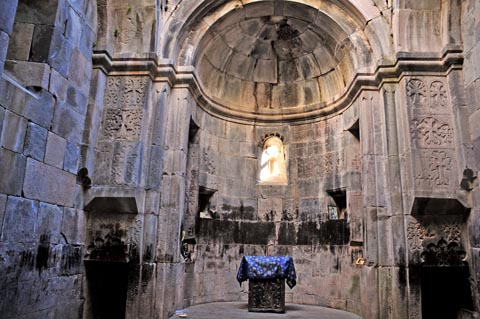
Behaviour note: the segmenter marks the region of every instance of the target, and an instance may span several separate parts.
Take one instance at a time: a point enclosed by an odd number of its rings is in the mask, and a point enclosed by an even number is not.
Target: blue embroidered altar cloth
[[[296,284],[296,273],[292,257],[288,256],[244,256],[240,264],[237,275],[237,280],[240,284],[248,279],[286,279],[288,287],[293,288]]]

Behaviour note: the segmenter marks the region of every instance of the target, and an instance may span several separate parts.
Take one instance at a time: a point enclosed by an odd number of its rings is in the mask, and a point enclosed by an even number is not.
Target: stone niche
[[[466,222],[470,211],[455,199],[425,198],[416,198],[413,205],[411,218],[407,223],[407,238],[409,247],[410,265],[410,280],[412,299],[416,299],[413,305],[421,309],[423,319],[444,317],[445,318],[458,318],[462,314],[473,310],[473,301],[470,283],[469,261],[467,254],[468,241],[466,231]]]
[[[136,278],[134,272],[139,261],[137,246],[138,241],[137,208],[135,197],[94,197],[85,208],[88,213],[87,223],[86,250],[84,258],[87,282],[87,318],[125,318],[129,290],[133,289],[132,278]]]

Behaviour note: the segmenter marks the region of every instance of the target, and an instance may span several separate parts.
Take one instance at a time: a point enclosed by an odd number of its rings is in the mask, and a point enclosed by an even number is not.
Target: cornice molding
[[[363,91],[379,91],[385,83],[398,83],[405,76],[433,75],[444,76],[455,69],[461,69],[463,65],[463,50],[460,46],[445,48],[442,52],[424,53],[398,52],[394,63],[383,62],[371,73],[358,73],[341,95],[337,96],[332,100],[302,107],[283,109],[281,114],[273,110],[271,115],[267,111],[260,113],[239,110],[231,108],[209,97],[199,81],[194,66],[176,66],[174,61],[166,59],[157,59],[155,55],[151,55],[132,57],[112,57],[107,51],[96,51],[93,55],[93,68],[102,70],[106,75],[142,75],[149,76],[153,82],[166,82],[172,88],[185,88],[190,91],[202,109],[214,116],[241,123],[274,124],[286,122],[309,122],[337,115],[349,107],[359,94]]]

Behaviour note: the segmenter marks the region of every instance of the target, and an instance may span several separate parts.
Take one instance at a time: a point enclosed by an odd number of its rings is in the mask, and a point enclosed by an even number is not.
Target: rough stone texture
[[[27,121],[23,118],[12,112],[6,111],[3,119],[3,123],[1,137],[1,141],[0,145],[5,148],[11,150],[15,152],[21,152],[24,146],[24,142],[27,128]]]
[[[76,145],[71,143],[67,143],[65,152],[64,165],[63,169],[73,174],[77,174],[78,170],[79,158],[79,149]]]
[[[2,0],[0,3],[0,29],[10,35],[12,31],[13,26],[15,17],[15,15],[17,8],[18,1],[14,1]]]
[[[293,255],[298,275],[297,288],[286,291],[286,303],[320,305],[350,311],[364,318],[419,319],[423,311],[441,319],[441,306],[463,294],[464,306],[455,317],[478,316],[478,284],[480,276],[479,240],[480,200],[478,186],[480,132],[477,128],[480,106],[479,1],[397,1],[372,0],[362,1],[167,1],[166,7],[154,8],[158,0],[132,1],[21,1],[14,27],[13,13],[17,1],[0,2],[0,218],[0,313],[7,318],[96,318],[103,311],[117,311],[112,317],[166,319],[177,309],[217,301],[246,301],[247,291],[233,279],[243,255]],[[275,155],[262,164],[265,141],[274,136],[281,141],[287,177],[286,185],[259,184],[261,168],[275,175]],[[9,41],[12,59],[2,72]],[[468,269],[460,279],[454,269]],[[446,273],[428,278],[429,271]],[[443,286],[439,290],[428,279]],[[104,296],[115,300],[109,305]]]
[[[55,167],[62,169],[63,167],[64,159],[66,151],[67,144],[66,140],[53,133],[49,132],[46,145],[44,162]]]
[[[4,215],[6,208],[7,196],[2,194],[1,196],[0,194],[0,238],[1,236],[1,235],[3,227]]]
[[[6,58],[8,45],[10,39],[9,38],[8,34],[2,31],[0,31],[0,73],[1,71],[3,74],[4,69],[4,63]]]
[[[24,116],[29,120],[47,129],[49,129],[52,121],[55,102],[53,96],[49,93],[43,90],[41,90],[37,96],[26,95],[25,99],[24,110]]]
[[[7,59],[11,60],[28,61],[30,56],[30,52],[32,41],[34,29],[35,26],[33,24],[23,23],[14,23],[13,33],[14,35],[8,45]]]
[[[63,34],[59,29],[55,29],[53,33],[49,59],[48,61],[49,65],[59,73],[65,78],[69,77],[68,76],[70,65],[70,61],[72,49],[72,44],[66,40]]]
[[[44,128],[35,124],[31,122],[28,125],[25,141],[23,154],[26,156],[29,156],[39,161],[43,161],[44,157],[47,140],[48,131]]]
[[[40,203],[38,213],[36,227],[36,233],[38,240],[45,244],[48,243],[56,244],[60,243],[63,238],[61,234],[62,231],[61,226],[62,226],[63,210],[62,208],[58,206],[45,203]]]
[[[49,80],[50,76],[50,68],[47,64],[43,63],[39,63],[26,61],[19,61],[7,60],[5,64],[5,70],[9,72],[22,86],[34,88],[38,90],[40,88],[44,89],[48,89]]]
[[[43,201],[54,204],[73,207],[75,187],[75,176],[69,173],[29,158],[27,161],[27,165],[25,173],[25,178],[23,186],[23,190],[25,197]]]
[[[7,201],[4,225],[4,229],[2,233],[1,241],[10,242],[21,242],[25,243],[34,241],[35,237],[35,228],[36,224],[35,221],[37,217],[38,209],[38,202],[17,197],[9,196]]]
[[[58,104],[55,110],[55,113],[53,117],[53,124],[52,131],[64,138],[69,142],[74,143],[80,143],[82,135],[83,125],[86,117],[76,112],[67,104]]]
[[[25,173],[26,159],[25,157],[21,155],[2,148],[0,148],[0,162],[3,165],[0,165],[0,172],[2,177],[0,180],[0,192],[7,194],[15,195],[19,196],[21,194],[24,176]],[[7,165],[2,163],[9,163]]]
[[[49,91],[56,97],[57,101],[64,102],[66,99],[67,95],[68,81],[54,69],[51,70]]]
[[[85,242],[86,223],[85,214],[82,210],[71,208],[65,208],[64,210],[62,222],[61,227],[61,231],[63,235],[66,239],[69,244],[77,245]]]

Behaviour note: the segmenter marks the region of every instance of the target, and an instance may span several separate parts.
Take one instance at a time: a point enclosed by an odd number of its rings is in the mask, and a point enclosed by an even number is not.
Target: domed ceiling
[[[358,62],[353,54],[354,48],[350,35],[354,30],[339,25],[324,13],[312,7],[297,3],[280,1],[276,2],[255,2],[235,9],[211,26],[203,38],[196,57],[196,72],[205,95],[215,103],[234,112],[265,115],[298,114],[324,108],[342,96],[353,78]]]

